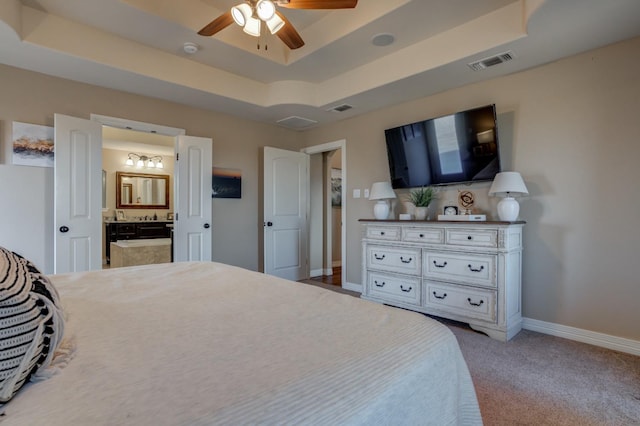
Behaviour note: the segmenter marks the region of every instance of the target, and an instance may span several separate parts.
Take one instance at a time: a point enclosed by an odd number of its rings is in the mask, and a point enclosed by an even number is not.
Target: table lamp
[[[507,221],[511,222],[517,220],[519,212],[519,204],[514,196],[529,194],[522,177],[518,172],[501,172],[496,175],[489,191],[489,195],[495,196],[504,198],[497,205],[498,218],[502,221]]]
[[[375,182],[372,186],[370,192],[369,200],[377,200],[377,202],[374,206],[374,217],[379,220],[383,220],[388,218],[390,210],[389,204],[387,200],[396,198],[396,195],[392,188],[391,184],[388,182]]]

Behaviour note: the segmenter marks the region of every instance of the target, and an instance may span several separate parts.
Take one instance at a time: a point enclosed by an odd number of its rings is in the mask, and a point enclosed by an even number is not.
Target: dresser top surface
[[[386,224],[384,223],[397,224],[406,224],[413,225],[417,224],[424,225],[447,224],[466,225],[472,224],[475,225],[522,225],[526,223],[525,221],[515,221],[511,222],[505,221],[459,221],[451,220],[453,221],[437,220],[409,220],[387,219],[382,220],[376,219],[359,219],[359,222],[373,223]]]

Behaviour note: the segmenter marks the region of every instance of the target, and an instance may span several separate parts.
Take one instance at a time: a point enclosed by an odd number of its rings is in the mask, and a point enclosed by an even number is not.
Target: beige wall
[[[242,173],[242,199],[213,199],[212,252],[214,260],[257,270],[261,264],[262,223],[259,192],[261,187],[260,168],[262,146],[266,145],[283,148],[298,149],[300,134],[277,126],[262,124],[219,113],[184,106],[174,103],[102,88],[0,65],[0,133],[2,144],[0,148],[0,199],[2,203],[0,222],[0,245],[8,247],[29,257],[45,272],[53,272],[53,169],[11,165],[11,122],[16,121],[52,126],[54,112],[88,119],[91,113],[128,119],[185,129],[188,135],[213,138],[213,166],[241,169]]]
[[[523,72],[460,88],[351,119],[308,132],[306,144],[313,145],[345,138],[347,142],[348,188],[344,189],[350,197],[354,188],[366,188],[376,181],[389,179],[384,134],[386,128],[493,102],[497,107],[500,144],[504,170],[516,170],[522,173],[531,196],[521,201],[521,217],[526,220],[523,262],[523,313],[525,317],[631,339],[640,340],[640,277],[638,266],[640,247],[640,226],[635,222],[640,211],[640,198],[637,183],[640,179],[640,54],[640,38],[583,54]],[[347,248],[348,282],[360,283],[360,237],[359,218],[372,218],[372,202],[350,198],[347,207]],[[479,203],[491,213],[495,212],[495,200],[487,197],[487,184],[467,187],[476,193]],[[456,186],[438,200],[455,199]]]

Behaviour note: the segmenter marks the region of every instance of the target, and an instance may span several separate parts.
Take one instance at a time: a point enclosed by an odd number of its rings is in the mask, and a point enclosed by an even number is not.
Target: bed
[[[321,425],[482,424],[473,384],[455,337],[446,327],[423,315],[382,305],[305,284],[297,283],[215,262],[188,262],[118,268],[109,270],[48,276],[58,292],[66,316],[62,347],[75,348],[71,359],[46,380],[26,383],[2,408],[1,425],[167,425],[316,424]]]

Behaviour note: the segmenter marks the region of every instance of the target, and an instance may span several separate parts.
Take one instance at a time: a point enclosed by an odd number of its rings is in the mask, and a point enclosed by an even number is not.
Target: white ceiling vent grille
[[[307,128],[314,125],[318,123],[317,121],[297,116],[290,116],[277,121],[277,124],[294,129],[302,129]]]
[[[343,112],[353,108],[353,106],[348,104],[342,104],[330,108],[326,111],[335,112]]]
[[[502,53],[467,64],[471,69],[475,71],[479,71],[495,65],[496,65],[513,60],[516,57],[512,51],[508,51],[503,53]]]

